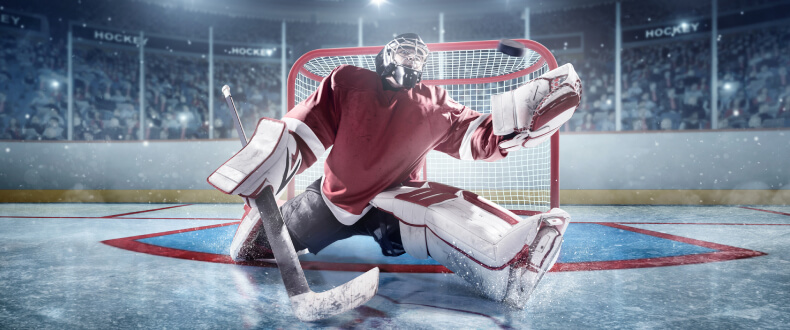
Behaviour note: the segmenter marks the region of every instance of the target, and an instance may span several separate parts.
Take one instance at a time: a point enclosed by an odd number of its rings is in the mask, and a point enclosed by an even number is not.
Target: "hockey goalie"
[[[522,308],[541,278],[556,262],[570,216],[557,207],[543,214],[523,218],[471,192],[438,183],[418,181],[418,174],[429,151],[436,150],[462,160],[496,161],[519,149],[536,146],[545,141],[572,116],[581,99],[581,81],[570,64],[557,68],[509,92],[492,96],[492,114],[482,114],[452,100],[444,89],[419,83],[430,51],[418,35],[408,33],[397,36],[380,51],[376,58],[376,72],[348,65],[338,66],[322,81],[315,92],[288,112],[281,120],[261,118],[248,145],[210,175],[208,182],[221,191],[246,197],[245,214],[232,241],[230,256],[236,261],[274,258],[262,228],[260,215],[251,200],[269,185],[278,197],[293,177],[310,166],[331,146],[322,177],[308,186],[304,192],[284,203],[280,210],[296,250],[317,253],[334,242],[356,235],[371,235],[386,256],[396,256],[407,253],[416,258],[432,258],[463,278],[489,298]]]

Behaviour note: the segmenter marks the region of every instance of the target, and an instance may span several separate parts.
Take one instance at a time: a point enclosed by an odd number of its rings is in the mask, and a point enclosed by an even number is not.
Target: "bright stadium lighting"
[[[682,28],[686,29],[687,27],[688,29],[688,23],[684,22],[681,24]]]
[[[55,89],[59,88],[59,82],[57,81],[52,81],[51,86]]]
[[[387,1],[383,0],[371,0],[371,3],[375,5],[379,6]]]
[[[725,83],[724,85],[724,89],[726,90],[730,90],[731,89],[731,85],[729,83]]]

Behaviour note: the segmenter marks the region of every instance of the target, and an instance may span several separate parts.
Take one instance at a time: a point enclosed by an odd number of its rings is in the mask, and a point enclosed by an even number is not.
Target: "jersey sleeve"
[[[502,137],[493,134],[493,125],[490,114],[482,114],[469,108],[459,104],[447,96],[444,107],[449,107],[455,110],[450,112],[450,117],[453,122],[446,135],[445,140],[434,149],[445,153],[455,158],[465,160],[474,160],[495,161],[504,158],[508,152],[498,147]]]
[[[337,68],[320,82],[315,92],[286,113],[283,120],[295,138],[303,158],[303,164],[299,171],[300,173],[312,165],[334,142],[340,119],[340,107],[335,103],[336,98],[333,81],[339,68]]]

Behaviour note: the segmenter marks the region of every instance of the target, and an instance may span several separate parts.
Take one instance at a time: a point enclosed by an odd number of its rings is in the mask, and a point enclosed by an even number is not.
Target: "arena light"
[[[729,83],[725,83],[724,85],[724,89],[726,90],[730,90],[731,89],[731,85]]]
[[[373,4],[377,6],[381,6],[383,4],[387,2],[384,0],[371,0],[371,4]]]
[[[51,83],[52,88],[57,89],[59,88],[59,82],[55,80]]]

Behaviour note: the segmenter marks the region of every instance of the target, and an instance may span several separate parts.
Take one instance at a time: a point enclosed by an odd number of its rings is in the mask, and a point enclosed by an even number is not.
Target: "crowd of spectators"
[[[60,43],[38,38],[18,37],[8,34],[1,34],[0,41],[3,48],[0,58],[0,138],[18,140],[66,140],[67,83],[64,59],[65,46]],[[141,140],[139,101],[139,63],[138,52],[105,47],[101,48],[79,45],[74,48],[74,93],[73,140]],[[146,56],[145,125],[142,139],[187,139],[208,137],[207,72],[207,61],[201,57],[151,53]],[[216,61],[215,85],[229,83],[237,93],[241,113],[248,130],[254,129],[255,123],[260,116],[276,117],[280,107],[279,63],[275,65],[252,61]],[[214,121],[216,138],[231,137],[232,125],[226,111],[218,111]],[[222,106],[223,97],[216,92],[215,104]]]
[[[0,34],[0,85],[0,138],[19,140],[56,140],[63,139],[65,125],[64,114],[67,98],[66,94],[65,57],[60,55],[65,49],[63,42],[50,42],[43,39],[17,38],[11,35]]]
[[[790,64],[790,26],[780,25],[723,33],[719,40],[719,107],[710,105],[710,38],[702,36],[645,45],[625,47],[622,51],[622,111],[620,124],[623,130],[706,129],[712,126],[712,109],[718,108],[718,128],[787,127],[789,114],[790,87],[787,83],[787,69]],[[65,38],[55,30],[69,20],[129,30],[142,30],[183,38],[206,38],[208,26],[215,26],[215,40],[257,43],[280,43],[281,21],[228,16],[198,12],[185,13],[183,8],[130,1],[77,0],[78,8],[56,3],[49,8],[53,13],[45,14],[53,30],[50,36],[0,30],[0,139],[55,140],[66,138],[66,71]],[[107,47],[82,45],[74,47],[74,140],[116,140],[208,138],[210,126],[216,138],[230,138],[235,134],[226,111],[216,111],[213,124],[208,121],[208,65],[205,57],[151,52],[146,55],[145,108],[143,122],[140,118],[138,51]],[[532,14],[531,19],[532,33],[535,37],[584,32],[584,46],[569,53],[554,49],[559,63],[573,63],[586,83],[583,103],[563,131],[611,131],[615,129],[613,22],[612,3]],[[279,63],[250,60],[234,60],[215,58],[215,87],[229,84],[233,88],[246,131],[252,130],[259,116],[279,117],[282,97]],[[518,38],[523,35],[523,11],[473,16],[445,15],[445,41],[498,39],[503,37]],[[356,46],[359,31],[356,23],[288,22],[289,62],[316,48]],[[696,7],[686,1],[623,2],[623,24],[636,26],[709,13],[708,5]],[[440,34],[438,19],[402,18],[364,21],[364,45],[380,44],[399,32],[419,32],[426,42],[438,42]],[[748,3],[740,0],[720,0],[721,11],[732,11],[753,6],[768,6],[783,0],[763,0]],[[40,13],[33,2],[9,0],[13,10]],[[222,106],[223,99],[216,87],[214,106]],[[594,34],[587,27],[596,26]],[[141,134],[140,123],[145,123]]]
[[[694,40],[665,43],[624,49],[622,53],[622,112],[621,117],[623,130],[690,129],[705,129],[710,127],[710,59],[709,39],[703,38]]]
[[[746,31],[722,35],[719,44],[719,57],[720,61],[718,78],[720,83],[719,94],[719,126],[723,128],[732,128],[787,127],[790,122],[790,88],[787,71],[790,66],[790,26],[780,26]]]
[[[790,25],[755,29],[722,35],[718,43],[719,58],[718,77],[718,107],[711,107],[710,59],[711,53],[709,38],[703,38],[627,48],[622,51],[622,101],[621,130],[679,130],[712,128],[712,109],[718,108],[717,125],[719,129],[790,127],[790,87],[786,70],[790,65]],[[585,81],[585,93],[582,104],[575,115],[563,129],[567,131],[609,131],[615,128],[614,97],[613,52],[603,49],[599,52],[590,49],[583,58],[557,57],[560,63],[572,62]]]
[[[240,118],[245,131],[249,133],[253,132],[259,118],[264,117],[276,118],[280,117],[281,99],[280,91],[281,87],[279,64],[270,64],[258,62],[253,63],[223,60],[215,62],[215,87],[227,84],[232,88],[234,100],[237,104]],[[216,87],[214,94],[215,109],[223,109],[214,113],[214,138],[230,138],[235,136],[235,130],[229,113],[224,107],[224,98]]]

